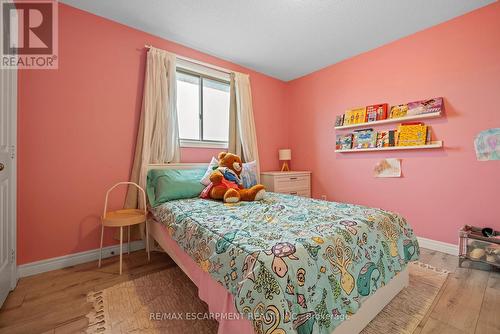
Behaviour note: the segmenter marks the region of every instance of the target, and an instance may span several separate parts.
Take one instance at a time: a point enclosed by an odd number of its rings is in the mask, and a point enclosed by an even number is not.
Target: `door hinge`
[[[11,145],[9,150],[11,159],[14,159],[16,155],[16,147],[13,145]]]
[[[11,249],[10,254],[10,262],[13,263],[15,262],[15,254],[16,256],[15,251],[14,249]]]

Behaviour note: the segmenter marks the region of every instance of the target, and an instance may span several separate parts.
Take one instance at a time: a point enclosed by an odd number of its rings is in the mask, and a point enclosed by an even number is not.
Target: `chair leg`
[[[128,229],[128,244],[127,246],[128,254],[130,254],[130,233],[131,227],[129,224]]]
[[[148,259],[148,263],[150,260],[150,251],[149,242],[149,238],[148,223],[146,219],[145,223],[146,239],[146,247]]]
[[[123,228],[124,227],[120,226],[120,259],[119,272],[120,276],[122,273],[122,256],[123,238]]]
[[[98,264],[98,268],[102,267],[101,266],[102,255],[103,239],[104,226],[101,222],[101,231],[100,246],[99,259]]]

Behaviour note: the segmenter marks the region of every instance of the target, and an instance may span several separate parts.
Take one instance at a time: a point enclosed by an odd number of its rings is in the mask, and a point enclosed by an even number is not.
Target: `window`
[[[182,68],[177,68],[177,107],[179,127],[179,134],[181,141],[181,146],[186,147],[206,147],[227,148],[228,142],[229,130],[230,86],[229,81]]]

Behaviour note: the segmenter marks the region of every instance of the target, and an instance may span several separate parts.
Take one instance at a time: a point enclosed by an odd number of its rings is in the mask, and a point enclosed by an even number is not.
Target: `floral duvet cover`
[[[167,225],[170,235],[194,260],[198,265],[234,295],[236,309],[252,321],[256,333],[276,334],[289,333],[309,334],[316,333],[329,333],[345,319],[356,312],[364,299],[386,284],[407,266],[408,262],[418,259],[419,247],[413,231],[404,218],[394,213],[375,208],[317,200],[282,194],[267,193],[262,201],[230,204],[196,198],[167,202],[151,210],[157,221]]]

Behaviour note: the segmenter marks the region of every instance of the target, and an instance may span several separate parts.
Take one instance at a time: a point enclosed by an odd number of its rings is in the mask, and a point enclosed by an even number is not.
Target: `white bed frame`
[[[383,287],[378,289],[374,294],[363,300],[362,304],[358,311],[347,320],[343,321],[331,334],[351,334],[360,333],[368,324],[371,320],[375,318],[380,311],[403,289],[409,285],[409,269],[407,268],[394,277],[388,284]],[[171,164],[152,164],[148,166],[148,170],[155,169],[182,169],[207,168],[209,164],[203,163],[173,163]],[[150,228],[150,234],[158,243],[162,238],[156,234],[161,233],[162,229]],[[177,259],[163,247],[165,251],[176,263],[185,273],[182,262]]]

